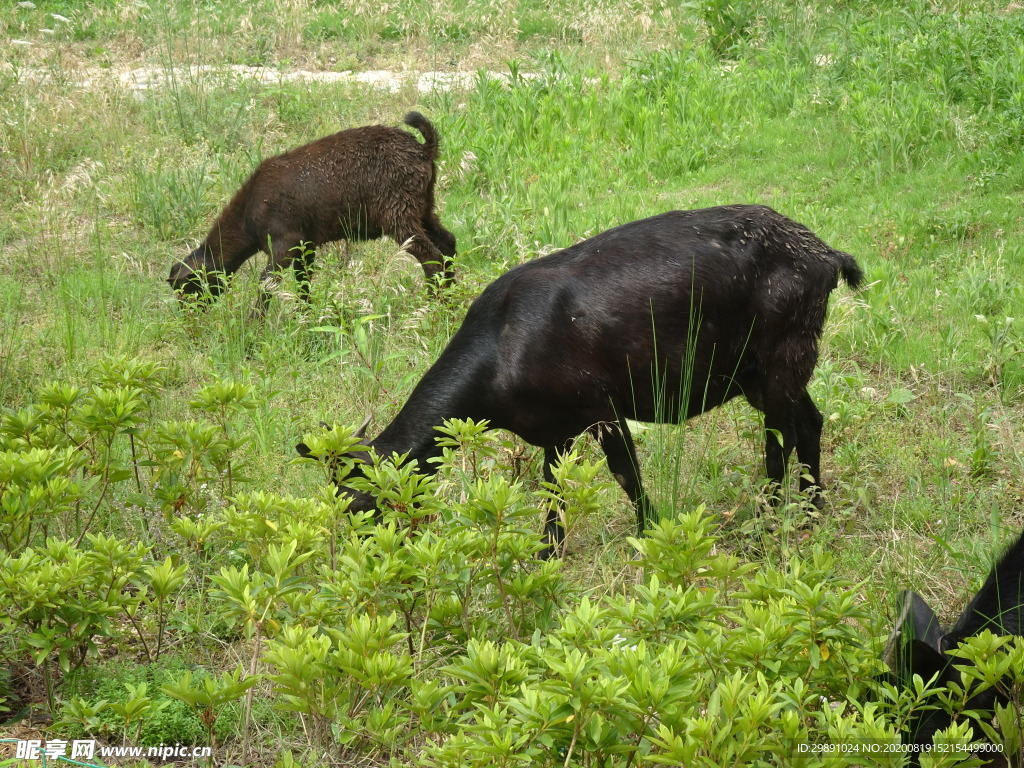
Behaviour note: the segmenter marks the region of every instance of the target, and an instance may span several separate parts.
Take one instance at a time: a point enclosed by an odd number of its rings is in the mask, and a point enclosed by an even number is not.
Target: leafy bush
[[[707,28],[709,44],[715,54],[721,56],[748,37],[757,18],[757,5],[749,0],[705,0],[698,5],[699,13]]]
[[[175,700],[160,690],[161,683],[170,680],[181,665],[175,662],[158,665],[141,665],[112,661],[104,665],[102,671],[90,670],[75,679],[73,687],[81,692],[88,691],[88,698],[74,694],[62,702],[57,724],[63,736],[73,738],[90,736],[111,739],[122,738],[127,731],[128,742],[145,746],[158,746],[162,744],[198,744],[205,734],[201,722],[185,702]]]
[[[154,671],[169,634],[177,640],[220,624],[249,660],[230,670],[115,676],[97,697],[65,699],[60,723],[72,730],[140,743],[215,741],[218,720],[229,712],[247,753],[255,710],[297,713],[309,744],[344,758],[369,753],[416,765],[751,765],[797,754],[798,744],[894,740],[914,708],[934,706],[925,687],[903,693],[871,682],[880,672],[875,626],[856,585],[838,575],[833,557],[820,545],[776,569],[718,551],[715,519],[703,506],[653,525],[645,539],[630,540],[632,584],[603,594],[585,594],[558,560],[536,561],[545,543],[536,531],[551,504],[560,506],[570,530],[602,505],[601,465],[572,450],[554,468],[555,482],[531,489],[510,463],[508,445],[479,423],[452,421],[439,430],[435,473],[425,477],[414,464],[372,456],[351,484],[379,497],[382,517],[348,513],[349,500],[326,485],[308,498],[255,490],[245,474],[240,419],[254,406],[248,387],[219,381],[200,390],[191,404],[215,421],[142,423],[161,370],[131,360],[97,368],[92,387],[46,386],[38,404],[0,418],[3,511],[9,516],[9,550],[0,554],[0,597],[7,608],[0,630],[0,647],[8,664],[30,657],[57,699],[55,665],[71,680],[88,673],[102,637],[113,643],[133,634]],[[92,520],[114,512],[110,500],[124,494],[167,515],[167,534],[180,536],[191,561],[152,560],[152,547],[91,533]],[[953,707],[1018,663],[997,644],[983,637],[962,652],[976,661],[962,688],[942,694],[939,704]],[[943,737],[963,743],[982,736],[1017,750],[1011,707],[990,723],[958,724]],[[346,429],[336,428],[305,439],[315,456],[345,455],[357,442]],[[171,619],[189,576],[200,576],[205,589],[188,597],[199,623]],[[298,459],[328,479],[351,468]],[[78,531],[78,537],[29,543],[46,530]],[[71,520],[77,507],[90,511],[84,526]]]

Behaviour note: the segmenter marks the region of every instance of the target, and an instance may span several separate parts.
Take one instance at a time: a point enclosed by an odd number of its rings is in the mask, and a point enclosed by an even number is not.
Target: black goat
[[[982,587],[969,603],[955,625],[946,632],[942,629],[934,612],[920,596],[909,590],[900,595],[901,609],[895,630],[885,651],[884,658],[899,685],[908,685],[916,673],[926,682],[937,675],[936,684],[940,686],[960,681],[960,672],[952,666],[969,664],[966,660],[947,655],[967,639],[987,629],[995,634],[1024,637],[1024,532],[991,569]],[[955,720],[950,713],[940,709],[917,712],[907,727],[904,742],[921,746],[931,746],[935,732],[949,727]],[[991,713],[996,703],[1007,704],[1007,699],[997,686],[982,691],[969,700],[965,709]],[[1007,766],[1005,755],[993,755],[987,764],[993,766]],[[910,765],[919,765],[919,754],[914,752]]]
[[[183,260],[174,264],[167,282],[182,295],[201,293],[206,287],[214,297],[222,293],[224,276],[232,274],[260,250],[270,256],[263,274],[256,313],[263,315],[269,296],[265,283],[276,271],[293,266],[301,296],[308,299],[308,281],[315,247],[336,240],[366,240],[388,235],[401,245],[409,240],[408,251],[420,262],[429,283],[454,279],[450,259],[456,251],[456,237],[442,226],[433,208],[439,138],[431,122],[417,112],[409,112],[403,121],[423,134],[425,144],[400,128],[377,125],[347,129],[263,161],[244,183],[219,216],[204,241]]]
[[[853,256],[830,248],[805,227],[764,206],[731,206],[671,212],[614,228],[571,247],[514,268],[493,282],[472,305],[462,325],[389,426],[368,445],[383,457],[408,452],[423,471],[432,471],[427,459],[440,454],[434,429],[448,418],[488,419],[491,427],[509,430],[544,450],[544,477],[550,482],[557,452],[585,431],[598,436],[610,470],[636,506],[640,534],[650,511],[626,419],[674,424],[715,407],[740,394],[765,414],[767,475],[775,484],[783,481],[788,454],[795,446],[799,459],[808,466],[811,480],[801,479],[801,487],[818,492],[822,417],[805,389],[816,362],[830,292],[837,286],[839,274],[854,288],[863,276]],[[545,528],[552,545],[561,545],[564,533],[552,508]],[[374,508],[375,498],[353,492],[355,510]]]

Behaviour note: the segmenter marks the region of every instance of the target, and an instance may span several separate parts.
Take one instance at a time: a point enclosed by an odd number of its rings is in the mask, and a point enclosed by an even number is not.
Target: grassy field
[[[636,753],[601,752],[602,732],[546,742],[530,753],[504,718],[532,678],[508,676],[492,694],[464,695],[469,663],[485,654],[527,654],[579,624],[619,626],[579,612],[642,598],[651,574],[689,573],[679,588],[713,577],[733,628],[752,618],[721,563],[750,564],[765,585],[802,574],[854,602],[827,615],[849,628],[844,671],[824,680],[864,677],[891,620],[894,590],[912,586],[951,619],[982,580],[995,553],[1024,527],[1023,340],[1024,12],[989,2],[779,3],[772,0],[642,3],[623,0],[464,3],[273,0],[170,3],[34,0],[0,13],[0,492],[4,493],[4,598],[12,607],[0,635],[7,672],[0,693],[16,713],[35,700],[56,704],[58,723],[43,739],[98,733],[108,740],[164,742],[216,740],[218,764],[632,765],[657,763],[728,764],[722,752],[676,753],[661,728],[696,734],[666,716],[610,737]],[[395,557],[384,533],[363,540],[324,488],[324,471],[294,459],[294,444],[322,421],[353,426],[372,413],[371,435],[385,426],[459,324],[471,300],[505,269],[625,222],[671,209],[762,202],[805,224],[833,246],[855,255],[867,273],[866,289],[835,291],[812,395],[826,416],[822,460],[828,503],[819,514],[794,499],[773,515],[758,514],[763,479],[760,417],[738,401],[684,426],[638,428],[642,468],[663,519],[705,508],[687,520],[679,543],[711,542],[687,567],[665,565],[672,542],[632,564],[632,509],[601,467],[597,445],[580,445],[565,563],[534,567],[518,547],[540,528],[540,455],[517,441],[459,435],[473,450],[449,459],[429,495],[446,501],[423,526],[505,531],[501,518],[473,519],[474,483],[517,488],[511,529],[475,555],[495,580],[470,601],[465,573],[458,631],[445,634],[444,587],[416,580],[459,569],[439,554],[372,577],[368,540]],[[458,283],[441,302],[427,297],[418,264],[390,240],[321,248],[309,307],[286,278],[262,327],[247,321],[263,257],[254,260],[206,314],[182,313],[165,283],[172,259],[186,254],[259,159],[342,128],[377,122],[395,125],[415,107],[440,131],[439,214],[458,239]],[[66,560],[23,560],[59,540],[94,554],[104,548],[86,533],[149,547],[135,559],[121,550],[97,574],[122,574],[89,632],[73,619],[53,625],[40,598],[33,613],[13,582]],[[347,621],[352,639],[365,618],[366,649],[411,666],[408,677],[337,661],[337,688],[311,704],[313,681],[294,678],[316,658],[309,628]],[[257,81],[227,69],[231,64],[265,71],[479,71],[469,88],[421,92],[409,82],[392,91],[351,83]],[[204,704],[156,691],[236,668],[253,681]],[[89,702],[124,700],[126,681],[150,710],[88,715]],[[116,74],[145,65],[162,74],[165,84],[142,91],[117,85]],[[329,609],[300,604],[294,585],[334,590]],[[568,696],[550,722],[581,723],[588,704]],[[802,736],[829,733],[819,708],[806,704]],[[489,729],[520,745],[477,753]],[[789,764],[777,753],[734,758],[737,764]],[[872,719],[851,704],[846,711],[860,727]],[[737,732],[767,733],[736,715]],[[735,672],[725,660],[709,691]],[[665,637],[640,633],[653,655]],[[364,593],[348,584],[358,560]],[[504,589],[524,589],[514,611]]]

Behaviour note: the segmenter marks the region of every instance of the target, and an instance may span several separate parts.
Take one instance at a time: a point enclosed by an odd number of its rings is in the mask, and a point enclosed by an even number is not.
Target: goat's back
[[[274,223],[281,222],[293,227],[300,221],[304,237],[318,243],[348,237],[375,238],[406,216],[421,217],[432,203],[434,162],[426,147],[405,129],[376,125],[344,130],[264,160],[247,181],[245,219],[251,228],[274,234]]]
[[[829,294],[848,263],[809,230],[764,206],[730,206],[690,211],[675,211],[616,227],[566,249],[512,269],[489,286],[471,308],[463,327],[477,339],[488,337],[495,361],[494,400],[555,403],[554,411],[577,408],[580,431],[596,421],[615,418],[609,411],[610,400],[620,414],[648,421],[674,421],[697,414],[755,386],[753,382],[783,361],[791,370],[791,389],[804,388],[815,363]],[[519,425],[495,425],[510,428],[530,440]]]

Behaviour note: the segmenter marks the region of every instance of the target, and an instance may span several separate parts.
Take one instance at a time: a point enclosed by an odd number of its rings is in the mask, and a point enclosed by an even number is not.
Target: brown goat
[[[434,190],[439,139],[431,122],[417,112],[409,112],[403,121],[423,134],[424,144],[400,128],[378,125],[347,129],[263,161],[245,182],[218,217],[204,241],[183,260],[173,264],[168,282],[182,296],[208,291],[214,297],[223,292],[225,276],[233,274],[259,250],[268,254],[256,308],[257,317],[264,313],[269,299],[268,282],[277,271],[293,266],[301,297],[308,300],[310,271],[316,246],[339,240],[368,240],[387,235],[401,245],[409,241],[408,250],[421,264],[428,281],[434,285],[454,279],[450,259],[456,251],[456,237],[442,226],[434,210]]]

